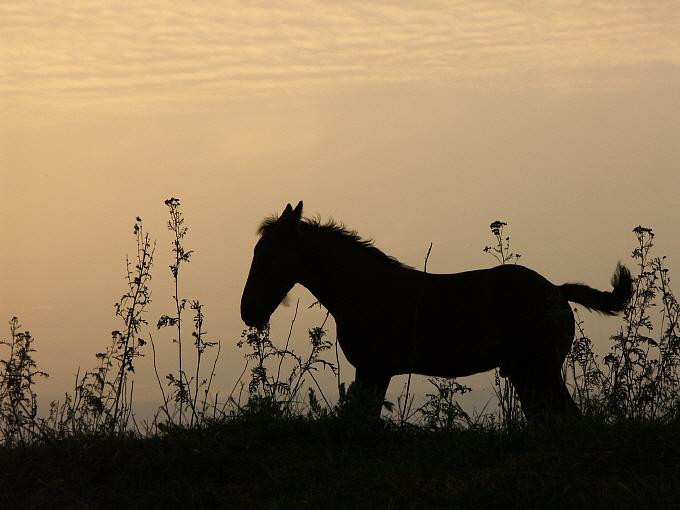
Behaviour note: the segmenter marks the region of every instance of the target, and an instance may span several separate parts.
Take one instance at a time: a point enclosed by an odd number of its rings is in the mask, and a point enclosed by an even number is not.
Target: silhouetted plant
[[[162,315],[159,319],[157,325],[158,329],[166,327],[176,327],[176,337],[172,341],[178,345],[178,373],[169,373],[166,377],[168,383],[173,389],[173,398],[178,407],[178,414],[179,426],[183,424],[185,407],[190,405],[190,392],[187,377],[183,368],[182,319],[182,314],[186,307],[187,299],[180,298],[179,289],[179,274],[182,263],[188,263],[193,252],[184,248],[182,242],[188,230],[184,223],[184,219],[180,209],[180,200],[174,197],[167,199],[164,203],[168,207],[170,216],[166,227],[173,233],[172,251],[174,256],[174,261],[170,268],[174,283],[174,293],[173,298],[175,305],[175,315]]]
[[[196,361],[195,374],[193,378],[194,386],[193,396],[191,397],[189,402],[192,412],[190,426],[201,423],[206,414],[206,408],[208,403],[210,390],[215,372],[215,366],[219,357],[219,348],[213,364],[212,370],[207,378],[201,376],[201,362],[206,349],[219,345],[219,341],[207,341],[206,338],[207,333],[203,327],[204,316],[203,311],[203,306],[199,301],[195,300],[191,302],[190,307],[195,313],[193,320],[194,324],[194,330],[192,334],[196,351]],[[201,388],[203,389],[203,402],[199,402],[198,396]],[[189,386],[191,385],[191,381],[189,381]]]
[[[431,429],[441,429],[448,430],[465,426],[471,426],[473,422],[470,416],[461,406],[457,400],[458,396],[463,395],[471,391],[471,388],[457,382],[455,378],[450,379],[436,378],[428,378],[429,383],[435,388],[436,392],[426,394],[427,402],[417,410],[421,415],[424,422],[425,426]]]
[[[493,245],[488,245],[483,248],[483,252],[487,253],[494,257],[498,262],[500,264],[517,263],[521,257],[521,254],[516,254],[510,251],[510,236],[504,236],[504,229],[507,225],[507,223],[499,220],[496,220],[489,225],[495,242]]]
[[[666,256],[653,259],[653,266],[659,277],[658,289],[661,294],[661,322],[660,326],[661,336],[658,346],[660,361],[657,370],[657,380],[655,398],[652,409],[655,414],[664,413],[664,418],[677,418],[678,412],[678,400],[680,396],[680,378],[679,374],[680,362],[680,305],[671,290],[670,285],[669,269],[664,265]]]
[[[575,306],[574,310],[576,334],[570,350],[566,357],[563,369],[563,376],[571,390],[572,397],[579,408],[585,414],[591,416],[602,416],[602,388],[605,383],[606,377],[598,363],[598,359],[593,350],[593,345],[584,328],[584,322],[581,318],[578,310]]]
[[[138,217],[134,227],[137,243],[136,261],[132,269],[130,260],[126,257],[128,291],[115,306],[117,316],[124,320],[124,330],[112,332],[114,349],[111,354],[117,365],[117,372],[113,384],[115,395],[112,420],[116,424],[120,425],[122,430],[127,426],[128,418],[132,410],[132,384],[128,390],[129,374],[134,372],[134,360],[138,357],[143,356],[141,350],[146,344],[145,340],[140,336],[141,329],[149,323],[144,319],[146,308],[151,301],[151,291],[149,285],[151,278],[150,270],[152,266],[155,249],[155,240],[152,244],[149,234],[144,232],[141,218]],[[118,420],[121,415],[124,419]]]
[[[303,357],[289,347],[300,304],[298,300],[283,349],[271,341],[269,326],[244,330],[238,347],[247,347],[245,368],[234,388],[247,386],[240,380],[250,368],[247,403],[243,406],[231,396],[219,406],[217,393],[210,404],[210,391],[219,353],[219,342],[207,341],[203,303],[179,297],[180,265],[191,260],[182,243],[187,231],[177,198],[165,200],[170,212],[169,229],[174,235],[173,246],[174,262],[170,267],[175,286],[173,315],[161,315],[157,328],[175,327],[179,370],[166,376],[171,390],[167,396],[155,363],[155,347],[151,336],[156,374],[163,397],[164,423],[153,422],[161,431],[177,425],[193,427],[204,425],[205,420],[247,415],[253,417],[294,417],[305,411],[309,418],[341,418],[350,422],[363,423],[366,407],[372,405],[354,384],[346,388],[340,381],[337,365],[327,361],[321,356],[335,344],[326,338],[326,317],[321,325],[308,330],[310,352]],[[651,229],[639,226],[634,229],[637,245],[631,254],[638,268],[634,281],[634,295],[623,314],[623,324],[611,339],[611,347],[600,363],[578,311],[575,307],[576,336],[562,372],[582,413],[606,422],[626,419],[671,421],[680,418],[680,305],[671,290],[666,258],[652,256],[654,234]],[[7,357],[0,357],[0,445],[24,445],[38,438],[83,433],[123,434],[129,431],[133,412],[135,360],[141,355],[146,342],[140,334],[147,323],[144,317],[151,299],[150,282],[155,246],[138,217],[133,228],[138,250],[134,259],[126,258],[128,288],[114,307],[124,327],[111,333],[111,341],[104,351],[96,354],[97,366],[89,371],[76,374],[75,389],[62,403],[52,401],[47,418],[39,418],[34,382],[48,374],[37,369],[34,359],[33,337],[12,317],[9,340],[0,341],[0,351],[7,351]],[[400,422],[402,426],[417,414],[428,429],[453,429],[480,424],[459,405],[458,398],[471,390],[454,379],[430,378],[433,389],[422,406],[412,412],[408,384],[405,400],[398,399]],[[495,373],[495,389],[499,402],[498,424],[510,428],[522,421],[521,408],[511,384]],[[490,225],[495,245],[483,248],[501,264],[516,263],[521,255],[511,252],[506,222],[496,221]],[[193,311],[193,333],[197,364],[188,378],[182,350],[182,322],[187,306]],[[339,400],[333,405],[328,402],[314,374],[327,366],[338,376]],[[206,350],[218,346],[209,376],[203,376]],[[307,388],[306,399],[299,397],[310,378],[314,386]]]
[[[137,217],[133,229],[136,240],[136,254],[134,259],[126,258],[126,269],[127,290],[115,305],[115,315],[123,321],[123,329],[111,331],[111,344],[104,351],[96,354],[97,367],[81,375],[77,372],[73,395],[67,394],[63,403],[53,403],[46,423],[60,433],[103,432],[109,433],[122,432],[127,429],[132,412],[132,403],[134,386],[130,376],[134,373],[134,360],[143,355],[142,349],[147,343],[141,336],[142,328],[148,323],[144,317],[151,300],[150,280],[155,248],[155,243],[144,230],[141,218]]]
[[[670,280],[664,258],[650,256],[654,237],[652,229],[639,226],[633,230],[638,244],[631,254],[638,267],[638,272],[633,281],[634,295],[623,315],[623,324],[618,333],[611,338],[613,342],[610,352],[603,358],[608,370],[606,385],[603,389],[606,402],[612,415],[619,418],[646,419],[664,418],[676,412],[679,393],[680,339],[678,325],[678,303],[670,289]],[[661,335],[656,339],[651,337],[654,327],[651,315],[660,294]]]
[[[583,322],[576,311],[577,334],[565,367],[575,401],[584,413],[594,415],[606,421],[625,419],[648,420],[669,420],[677,417],[680,394],[680,379],[677,372],[680,367],[680,329],[678,323],[680,308],[676,299],[670,288],[669,270],[665,266],[665,257],[651,257],[654,235],[652,229],[639,226],[633,230],[637,244],[631,255],[639,270],[633,280],[634,295],[623,314],[623,323],[617,334],[613,335],[609,352],[604,355],[602,366],[598,362],[598,358],[593,352],[592,343],[583,330]],[[652,313],[659,304],[660,336],[653,339],[654,322]]]
[[[237,343],[238,347],[248,346],[251,351],[244,355],[248,363],[253,363],[250,369],[251,378],[248,385],[249,399],[247,406],[251,411],[255,408],[260,411],[265,409],[277,415],[291,414],[296,410],[295,405],[299,403],[298,396],[306,381],[307,375],[311,378],[326,404],[328,409],[332,409],[313,373],[322,368],[328,368],[336,374],[337,366],[321,357],[322,353],[330,349],[334,344],[326,339],[325,320],[321,326],[308,329],[311,350],[305,358],[288,347],[298,310],[298,305],[291,323],[285,347],[279,348],[271,341],[269,323],[260,329],[252,327],[242,332],[241,340]],[[286,360],[293,363],[288,375],[282,377],[281,371],[282,365]],[[269,360],[278,360],[276,375],[270,375],[268,365]]]
[[[513,386],[507,378],[501,377],[499,369],[494,369],[494,390],[498,399],[500,412],[500,419],[502,424],[507,427],[515,426],[523,421],[523,416],[519,399]],[[510,237],[503,232],[508,223],[498,220],[496,220],[489,225],[494,239],[494,244],[485,246],[483,252],[490,254],[502,265],[511,263],[516,264],[522,255],[514,253],[510,250]]]
[[[10,330],[10,340],[0,340],[0,345],[9,349],[8,357],[0,359],[0,445],[13,446],[17,444],[26,445],[40,430],[37,419],[37,396],[34,390],[34,383],[38,377],[48,377],[48,373],[38,370],[32,355],[35,351],[33,347],[34,339],[29,331],[20,331],[21,325],[17,317],[13,317],[9,322]]]
[[[207,378],[201,376],[202,362],[206,349],[219,345],[219,341],[207,341],[204,326],[204,318],[203,305],[197,300],[190,300],[180,297],[180,271],[182,264],[189,263],[193,251],[185,249],[183,241],[188,231],[180,207],[180,199],[170,198],[164,201],[169,210],[170,217],[166,227],[173,233],[172,250],[174,261],[169,267],[173,278],[174,290],[173,300],[175,305],[174,315],[163,315],[158,319],[157,328],[174,327],[177,334],[173,341],[178,346],[178,369],[176,373],[169,373],[166,378],[171,389],[170,396],[166,395],[157,373],[157,367],[154,360],[154,366],[163,398],[162,410],[167,418],[166,425],[171,425],[176,416],[179,426],[184,425],[187,409],[191,414],[188,423],[190,427],[200,424],[206,416],[210,390],[220,349],[215,357],[212,371]],[[196,365],[193,378],[188,377],[185,368],[182,335],[183,314],[188,304],[194,315],[193,319],[194,329],[192,335],[196,352]],[[203,401],[199,401],[199,392],[203,388]],[[170,409],[170,402],[174,403],[175,409]],[[152,343],[154,354],[155,361],[155,345]]]
[[[316,395],[314,388],[310,387],[308,389],[308,407],[307,416],[313,419],[324,418],[328,417],[330,413],[329,409],[321,404]]]

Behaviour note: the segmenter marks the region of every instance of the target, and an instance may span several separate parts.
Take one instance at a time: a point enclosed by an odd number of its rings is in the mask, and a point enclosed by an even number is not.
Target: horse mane
[[[275,214],[265,218],[261,223],[257,230],[257,235],[261,236],[268,232],[272,229],[273,225],[279,220],[279,216]]]
[[[373,239],[365,239],[360,236],[356,230],[349,229],[342,223],[331,218],[323,223],[319,217],[314,218],[302,218],[300,222],[300,227],[302,231],[328,236],[350,246],[356,247],[369,256],[377,260],[381,260],[393,266],[407,268],[411,267],[402,263],[392,256],[386,254],[376,247]],[[264,219],[256,232],[261,236],[271,231],[278,220],[278,215],[273,215]]]

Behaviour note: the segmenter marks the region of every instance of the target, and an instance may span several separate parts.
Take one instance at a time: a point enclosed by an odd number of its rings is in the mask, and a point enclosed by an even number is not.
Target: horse
[[[377,404],[370,412],[380,414],[386,391],[392,376],[411,373],[449,378],[466,376],[498,368],[502,376],[509,378],[516,391],[528,422],[553,417],[580,414],[563,380],[562,366],[574,339],[575,323],[570,301],[606,315],[615,315],[624,309],[633,294],[630,271],[619,263],[611,280],[613,291],[600,291],[580,283],[553,284],[534,270],[515,264],[448,274],[435,274],[417,270],[382,252],[372,242],[332,220],[323,223],[318,219],[302,218],[303,202],[294,208],[289,203],[280,215],[267,218],[261,223],[251,265],[241,300],[241,318],[248,327],[263,327],[295,284],[305,286],[335,319],[338,342],[346,358],[355,369],[355,385],[375,397]]]

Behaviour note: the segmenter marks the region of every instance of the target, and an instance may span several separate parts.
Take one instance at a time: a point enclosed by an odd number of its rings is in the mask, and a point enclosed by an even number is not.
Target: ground
[[[268,420],[250,418],[212,425],[201,430],[175,430],[151,439],[81,437],[38,446],[0,450],[0,508],[346,508],[476,509],[581,508],[680,508],[680,426],[629,423],[613,426],[583,422],[535,430],[500,432],[487,429],[437,432],[414,428],[406,430],[384,424],[374,427],[350,425],[336,419],[307,420],[303,418]]]

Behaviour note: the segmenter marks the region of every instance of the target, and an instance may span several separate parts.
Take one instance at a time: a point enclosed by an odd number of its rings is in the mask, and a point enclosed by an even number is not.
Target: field
[[[0,508],[434,508],[607,508],[680,508],[680,428],[677,423],[658,425],[629,422],[612,425],[583,422],[546,429],[509,432],[488,430],[430,431],[384,425],[355,429],[338,419],[271,419],[254,416],[207,426],[199,430],[178,430],[153,438],[81,436],[48,444],[0,451]]]
[[[269,328],[245,330],[240,343],[251,370],[241,373],[239,398],[232,396],[218,404],[210,390],[220,346],[205,339],[202,304],[175,293],[173,310],[159,318],[155,329],[170,329],[178,347],[178,367],[158,382],[162,400],[152,422],[138,426],[133,406],[135,360],[154,346],[143,312],[150,299],[150,271],[156,246],[138,217],[135,223],[136,255],[128,261],[127,289],[115,307],[122,327],[112,333],[111,344],[96,356],[97,367],[79,374],[66,398],[40,410],[33,388],[36,381],[45,375],[34,362],[35,339],[12,317],[9,337],[0,344],[0,508],[654,508],[680,508],[680,306],[672,293],[665,258],[652,256],[654,234],[649,228],[635,227],[633,298],[622,314],[621,328],[611,336],[609,353],[599,358],[577,312],[575,342],[564,366],[564,377],[583,416],[537,425],[526,424],[511,384],[496,376],[497,408],[472,417],[458,405],[457,396],[470,390],[455,380],[432,379],[432,392],[423,406],[412,410],[408,387],[396,403],[384,402],[390,417],[379,420],[367,420],[362,396],[338,381],[339,401],[330,403],[313,376],[317,368],[336,370],[324,324],[309,331],[309,353],[300,354],[269,339]],[[169,268],[177,290],[182,268],[193,252],[182,245],[187,232],[178,199],[167,200],[174,264]],[[517,263],[502,221],[491,223],[492,245],[483,249],[502,264]],[[185,351],[193,346],[196,365],[189,367],[182,353],[182,337]]]

